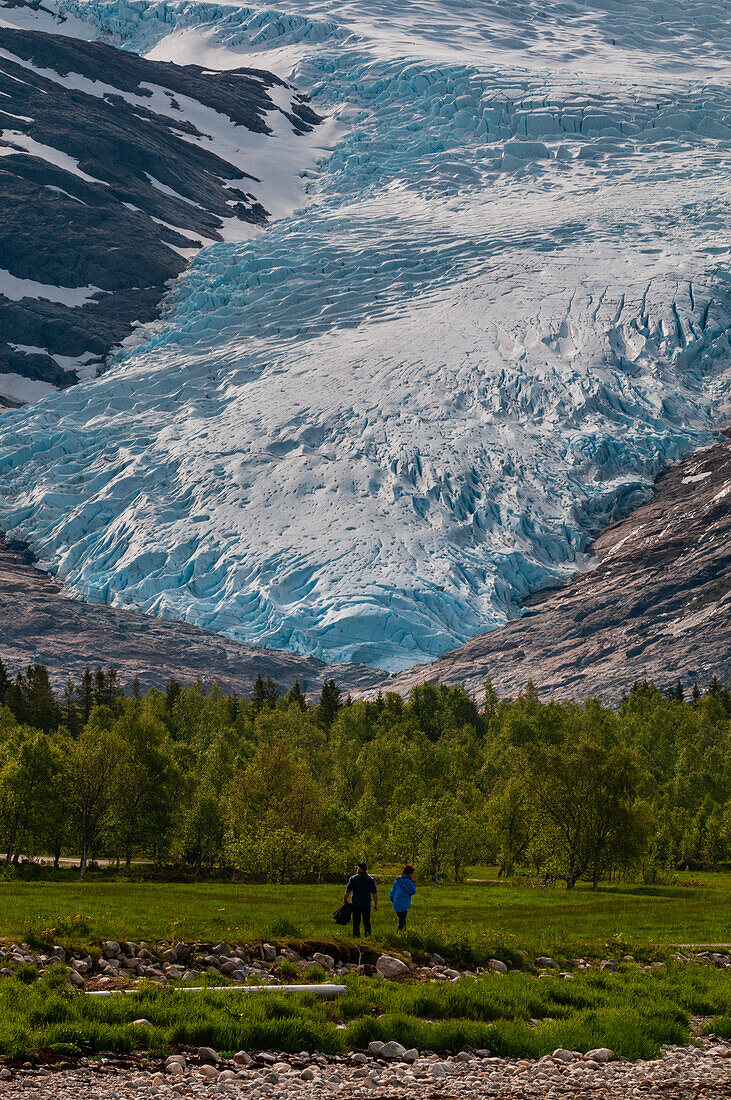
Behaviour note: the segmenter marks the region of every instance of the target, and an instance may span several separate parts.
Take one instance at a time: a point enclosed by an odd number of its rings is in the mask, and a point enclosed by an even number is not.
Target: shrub
[[[721,1017],[717,1017],[704,1028],[704,1033],[715,1036],[722,1039],[731,1040],[731,1016],[725,1016]]]
[[[309,981],[314,984],[321,983],[327,981],[328,976],[325,970],[320,966],[309,967],[306,973]]]
[[[27,963],[21,963],[14,969],[14,976],[18,981],[28,985],[37,981],[39,974],[37,967],[35,965]]]
[[[278,916],[273,920],[269,926],[269,936],[274,939],[301,939],[303,934],[301,930],[292,920],[285,916]]]
[[[302,973],[300,967],[294,961],[284,958],[278,964],[278,968],[280,976],[291,981],[296,981],[302,979]]]

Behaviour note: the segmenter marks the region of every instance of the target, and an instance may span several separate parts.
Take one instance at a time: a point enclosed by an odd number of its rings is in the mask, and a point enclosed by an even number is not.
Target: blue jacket
[[[390,892],[390,897],[395,913],[404,912],[410,908],[411,898],[416,891],[416,887],[410,877],[404,874],[400,874],[395,880]]]

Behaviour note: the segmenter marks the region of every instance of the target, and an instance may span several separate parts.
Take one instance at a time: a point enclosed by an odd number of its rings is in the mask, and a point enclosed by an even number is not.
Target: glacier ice
[[[731,36],[725,0],[534,2],[431,0],[287,0],[285,10],[190,0],[63,0],[63,10],[150,57],[225,67],[260,64],[311,93],[316,110],[340,121],[342,137],[308,184],[308,203],[251,241],[206,246],[171,290],[164,320],[141,331],[101,377],[0,418],[0,526],[31,541],[42,563],[80,597],[181,619],[251,643],[396,669],[430,658],[519,613],[520,599],[589,565],[592,534],[647,495],[656,474],[710,439],[728,407],[730,294],[724,224],[729,120],[728,61]]]

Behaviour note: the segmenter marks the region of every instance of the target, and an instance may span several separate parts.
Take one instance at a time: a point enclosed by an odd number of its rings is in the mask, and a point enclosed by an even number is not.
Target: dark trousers
[[[371,935],[371,913],[370,906],[366,907],[355,907],[354,905],[352,914],[353,918],[353,936],[357,938],[360,934],[361,920],[363,921],[364,933],[367,937]]]
[[[405,910],[400,912],[396,912],[397,920],[398,920],[397,931],[402,931],[405,929],[408,910]]]

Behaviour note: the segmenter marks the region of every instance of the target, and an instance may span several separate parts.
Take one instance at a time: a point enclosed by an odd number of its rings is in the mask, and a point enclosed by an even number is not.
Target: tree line
[[[686,697],[680,683],[663,693],[651,683],[634,683],[616,711],[596,700],[541,703],[532,684],[516,699],[500,699],[488,681],[479,704],[460,687],[424,685],[413,688],[406,700],[392,692],[371,701],[344,699],[332,679],[325,681],[318,702],[309,702],[298,683],[281,696],[272,680],[258,680],[251,700],[172,681],[165,692],[133,684],[127,697],[114,669],[90,671],[56,695],[43,665],[34,665],[12,679],[0,661],[0,850],[10,864],[42,854],[79,857],[82,878],[90,861],[104,856],[129,872],[134,859],[150,861],[172,874],[225,874],[253,881],[317,881],[340,875],[357,859],[415,863],[422,878],[461,881],[469,864],[495,863],[503,877],[525,872],[543,881],[592,882],[620,874],[653,882],[679,868],[720,866],[731,861],[731,696],[717,679]]]

